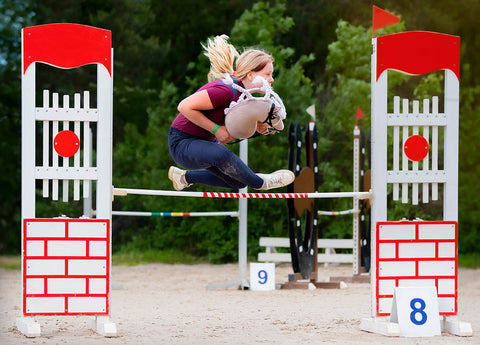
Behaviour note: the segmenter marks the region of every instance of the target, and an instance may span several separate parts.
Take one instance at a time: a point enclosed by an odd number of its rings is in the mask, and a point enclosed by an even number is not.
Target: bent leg
[[[187,171],[185,178],[188,183],[198,183],[218,187],[237,189],[247,186],[258,189],[263,185],[263,179],[255,174],[243,161],[228,148],[214,141],[208,141],[190,136],[184,138],[175,142],[175,145],[170,145],[170,152],[176,163],[188,169],[192,169],[194,171]]]

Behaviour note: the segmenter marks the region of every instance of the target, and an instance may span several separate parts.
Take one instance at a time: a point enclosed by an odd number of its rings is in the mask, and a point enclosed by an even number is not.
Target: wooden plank
[[[427,183],[423,183],[422,198],[423,203],[428,203],[429,201],[429,184]],[[423,102],[423,116],[428,116],[430,112],[430,104],[429,99],[424,99]],[[430,149],[423,161],[423,172],[427,172],[429,169]],[[427,142],[428,143],[430,143],[430,127],[428,126],[424,126],[423,129],[423,135]]]
[[[318,254],[318,262],[327,263],[353,263],[353,254]],[[258,261],[267,262],[291,262],[291,257],[290,253],[258,253]]]
[[[402,171],[406,173],[409,169],[408,159],[403,148],[407,139],[408,139],[409,135],[409,128],[406,124],[402,129],[403,140],[402,143]],[[402,203],[408,203],[409,193],[409,187],[408,183],[402,183]],[[407,99],[403,99],[402,106],[402,114],[407,115],[409,112],[409,100]]]
[[[59,192],[59,179],[52,179],[52,200],[58,200]],[[52,93],[52,112],[55,112],[59,110],[59,93]],[[52,166],[56,169],[59,165],[59,156],[52,146]],[[52,138],[55,138],[59,131],[59,121],[52,121]]]
[[[49,135],[49,121],[43,121],[43,152],[42,156],[43,160],[43,166],[46,167],[49,165],[49,148],[50,144]],[[49,90],[43,90],[43,108],[49,108]],[[43,179],[43,197],[49,197],[49,183],[48,179]]]
[[[354,244],[352,239],[318,239],[317,244],[318,248],[326,248],[347,249],[352,249]],[[288,238],[278,237],[261,237],[259,241],[259,245],[263,247],[279,247],[290,248],[290,242]]]
[[[401,148],[399,138],[400,128],[398,125],[393,127],[393,172],[396,173],[400,171],[399,165]],[[394,100],[394,116],[400,117],[400,97],[395,95]],[[393,187],[393,200],[398,201],[399,199],[399,184],[394,182]]]

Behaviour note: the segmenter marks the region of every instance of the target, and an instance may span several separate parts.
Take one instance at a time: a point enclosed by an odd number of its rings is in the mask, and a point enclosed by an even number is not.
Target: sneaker
[[[279,170],[269,174],[264,174],[258,173],[257,175],[263,179],[264,179],[264,183],[260,190],[267,190],[282,187],[290,184],[295,180],[295,176],[293,172],[289,170]]]
[[[191,185],[186,182],[185,177],[186,171],[173,166],[172,165],[169,169],[168,173],[168,177],[173,183],[174,189],[178,191],[180,191],[187,187]]]

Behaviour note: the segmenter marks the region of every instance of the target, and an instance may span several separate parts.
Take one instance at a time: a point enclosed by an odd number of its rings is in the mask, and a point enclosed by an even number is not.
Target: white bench
[[[318,239],[318,245],[319,251],[323,248],[325,249],[325,253],[318,253],[318,263],[353,263],[353,254],[337,254],[334,249],[353,249],[353,239]],[[261,237],[259,243],[260,247],[266,247],[264,252],[258,253],[258,261],[279,263],[280,262],[291,262],[291,256],[290,252],[286,253],[278,253],[276,248],[290,248],[290,242],[289,238],[271,237]]]

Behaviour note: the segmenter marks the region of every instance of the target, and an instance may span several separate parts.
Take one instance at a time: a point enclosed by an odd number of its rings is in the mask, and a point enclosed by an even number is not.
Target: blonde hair
[[[232,75],[234,74],[233,66],[235,58],[239,56],[239,55],[235,47],[227,42],[228,36],[226,35],[215,36],[214,40],[208,38],[207,46],[202,45],[205,51],[204,54],[209,58],[210,62],[210,67],[209,78],[214,77],[215,79],[219,79],[223,78],[225,73]]]
[[[262,70],[269,62],[273,63],[274,59],[271,55],[262,50],[258,49],[249,49],[242,53],[238,58],[236,62],[236,72],[235,76],[240,80],[246,77],[247,74],[252,71],[256,72]]]
[[[273,63],[274,61],[273,57],[264,51],[259,49],[249,49],[245,51],[240,55],[239,54],[233,45],[227,42],[228,36],[226,35],[221,35],[207,40],[207,46],[202,45],[205,51],[204,54],[210,59],[210,65],[209,80],[212,76],[215,79],[223,79],[225,72],[230,75],[234,75],[240,80],[246,77],[247,74],[251,71],[261,71],[269,62]],[[235,72],[233,67],[235,58],[237,58],[236,65],[235,63],[236,70]]]

